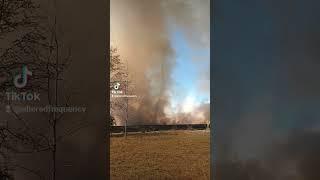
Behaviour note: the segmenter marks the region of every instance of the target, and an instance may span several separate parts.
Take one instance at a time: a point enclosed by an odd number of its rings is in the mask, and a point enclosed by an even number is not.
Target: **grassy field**
[[[147,134],[141,134],[129,135],[126,139],[123,137],[112,137],[111,140],[110,161],[111,169],[111,180],[123,179],[134,180],[155,180],[160,179],[199,180],[206,180],[210,179],[210,136],[208,131],[173,131],[171,132],[166,132]]]

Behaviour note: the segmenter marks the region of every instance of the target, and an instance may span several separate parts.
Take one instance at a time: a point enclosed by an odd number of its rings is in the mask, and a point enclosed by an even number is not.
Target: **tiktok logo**
[[[124,91],[120,90],[120,85],[122,85],[118,82],[116,82],[113,86],[113,90],[111,90],[111,94],[123,94],[123,92]],[[112,96],[113,98],[113,95]]]
[[[27,85],[28,77],[28,76],[32,76],[32,72],[28,70],[27,66],[24,65],[22,68],[22,73],[15,76],[13,80],[14,82],[15,87],[19,88],[23,88]]]
[[[118,82],[114,85],[114,89],[117,90],[120,88],[120,83]]]

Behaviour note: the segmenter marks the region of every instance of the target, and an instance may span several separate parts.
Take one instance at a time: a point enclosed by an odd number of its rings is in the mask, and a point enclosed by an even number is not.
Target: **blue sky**
[[[183,32],[176,27],[171,29],[171,45],[175,51],[176,64],[173,69],[171,76],[176,86],[173,86],[172,89],[176,94],[178,96],[174,96],[173,102],[180,102],[186,100],[187,96],[191,96],[196,102],[194,103],[200,103],[205,101],[209,101],[210,95],[208,91],[207,92],[200,89],[199,85],[201,80],[205,77],[201,74],[204,70],[209,72],[210,58],[210,48],[196,48],[189,43],[192,41],[188,41]]]

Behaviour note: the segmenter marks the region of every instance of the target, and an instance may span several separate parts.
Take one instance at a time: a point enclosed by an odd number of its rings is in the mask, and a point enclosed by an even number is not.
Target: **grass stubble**
[[[168,131],[164,132],[128,135],[127,138],[121,137],[111,137],[110,160],[111,180],[160,180],[164,179],[173,180],[206,180],[210,179],[210,135],[209,131]]]

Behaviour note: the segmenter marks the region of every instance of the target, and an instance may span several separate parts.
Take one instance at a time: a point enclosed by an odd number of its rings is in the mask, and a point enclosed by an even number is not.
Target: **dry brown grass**
[[[126,139],[123,137],[111,137],[110,163],[111,167],[111,180],[123,179],[134,180],[145,180],[170,179],[193,180],[208,180],[210,176],[210,141],[209,132],[201,131],[176,131],[172,132],[165,132],[149,134],[143,134],[129,135]]]

